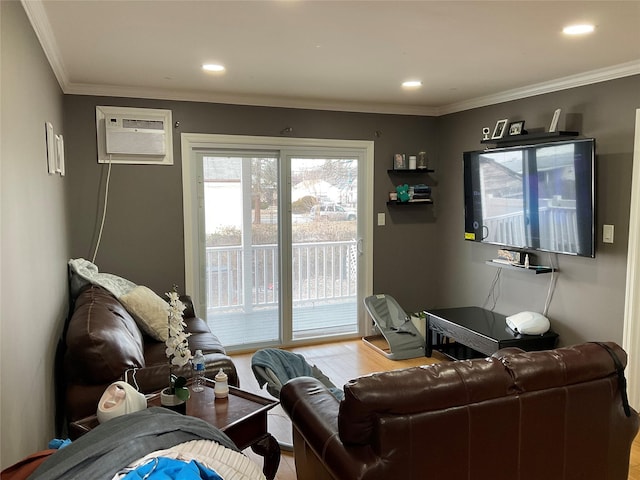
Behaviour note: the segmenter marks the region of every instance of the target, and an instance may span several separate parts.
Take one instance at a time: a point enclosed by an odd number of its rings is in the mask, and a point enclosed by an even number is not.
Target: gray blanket
[[[179,414],[160,407],[152,407],[144,410],[112,419],[89,432],[51,456],[30,476],[28,480],[52,480],[56,479],[73,480],[90,480],[110,479],[122,468],[152,452],[193,440],[212,440],[228,448],[239,451],[232,441],[223,433],[203,420]]]
[[[280,390],[285,383],[291,379],[303,376],[308,376],[313,377],[321,381],[331,392],[338,400],[342,400],[344,396],[343,391],[335,386],[327,376],[319,369],[314,365],[310,365],[301,354],[273,348],[267,348],[255,352],[251,360],[252,370],[260,387],[267,383],[267,391],[276,398],[279,398]]]

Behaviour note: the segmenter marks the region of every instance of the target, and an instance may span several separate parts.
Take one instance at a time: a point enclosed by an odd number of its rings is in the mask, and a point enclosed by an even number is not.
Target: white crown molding
[[[431,107],[415,105],[365,103],[315,100],[294,98],[223,94],[204,92],[194,92],[174,90],[71,83],[66,83],[62,90],[67,94],[156,99],[257,106],[352,112],[428,116],[439,116],[554,92],[640,74],[640,60],[587,72],[500,93],[476,98],[439,107]]]
[[[66,87],[68,83],[68,76],[59,52],[55,38],[52,33],[52,29],[42,1],[40,0],[21,0],[22,5],[41,45],[62,91],[66,93]]]
[[[74,83],[70,82],[49,22],[42,0],[20,0],[62,90],[66,94],[170,100],[288,108],[402,115],[439,116],[563,90],[597,83],[633,75],[640,74],[640,59],[629,62],[516,89],[505,91],[498,94],[475,98],[438,107],[400,104],[384,104],[330,100],[314,100],[310,99],[227,94],[197,91],[183,91],[166,89]]]
[[[368,103],[329,100],[317,100],[283,97],[274,97],[254,95],[225,94],[210,92],[173,90],[169,89],[103,85],[74,83],[68,83],[63,93],[67,94],[118,97],[155,99],[243,105],[303,109],[356,112],[365,113],[394,114],[429,116],[434,116],[438,114],[438,108],[416,105]]]
[[[547,82],[540,83],[517,89],[510,90],[493,95],[473,99],[444,106],[438,109],[437,116],[458,112],[525,98],[607,81],[634,75],[640,74],[640,60],[637,60],[621,64],[561,78]]]

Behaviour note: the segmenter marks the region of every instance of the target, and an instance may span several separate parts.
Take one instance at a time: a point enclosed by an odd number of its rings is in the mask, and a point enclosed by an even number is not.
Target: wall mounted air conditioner
[[[122,107],[96,106],[97,143],[98,149],[98,163],[110,163],[173,165],[173,158],[172,131],[171,133],[172,118],[170,110],[149,109]]]

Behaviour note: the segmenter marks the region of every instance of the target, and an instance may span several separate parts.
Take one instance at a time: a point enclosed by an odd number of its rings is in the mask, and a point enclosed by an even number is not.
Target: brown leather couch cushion
[[[506,395],[509,389],[510,379],[499,362],[485,361],[472,364],[465,362],[456,362],[453,370],[451,362],[432,365],[428,368],[418,367],[373,374],[349,381],[344,387],[345,397],[340,406],[338,421],[340,437],[344,443],[359,444],[368,444],[373,441],[379,415],[402,415],[431,411],[478,402]]]
[[[70,320],[66,338],[68,353],[71,358],[83,360],[79,362],[74,362],[70,367],[77,374],[72,377],[80,377],[87,383],[101,384],[112,381],[117,378],[128,368],[140,368],[145,366],[143,343],[143,337],[133,318],[113,296],[101,288],[91,287],[78,297],[73,315]]]
[[[578,345],[561,349],[538,352],[518,352],[518,354],[510,354],[506,351],[498,351],[492,356],[499,359],[513,380],[515,388],[520,392],[533,391],[585,382],[600,378],[604,378],[610,375],[615,366],[613,360],[606,349],[594,343]],[[623,365],[627,365],[627,353],[619,346],[610,342],[610,347]]]
[[[109,384],[118,380],[126,380],[144,393],[152,393],[169,385],[170,367],[165,352],[165,344],[142,333],[134,320],[115,297],[101,287],[89,285],[78,294],[73,314],[67,328],[62,377],[64,381],[64,398],[57,400],[65,405],[64,411],[68,422],[94,414],[100,397]],[[190,297],[181,297],[187,307],[184,313],[185,331],[190,334],[189,346],[193,353],[200,348],[205,355],[205,375],[212,379],[221,367],[229,378],[230,385],[239,386],[239,380],[235,366],[218,339],[210,330],[206,322],[195,315]],[[172,367],[171,372],[188,378],[192,375],[191,364],[180,367]]]
[[[372,442],[380,415],[400,415],[434,411],[492,400],[516,393],[532,392],[602,379],[612,374],[614,367],[613,361],[604,348],[594,344],[565,348],[561,350],[530,352],[497,352],[493,357],[473,362],[465,361],[451,362],[380,373],[361,377],[345,384],[345,397],[340,407],[339,432],[343,443],[367,444]],[[619,346],[615,345],[614,350],[621,362],[626,365],[627,355]]]
[[[548,351],[531,352],[499,351],[490,358],[446,363],[373,374],[350,381],[345,387],[345,398],[341,403],[316,379],[309,377],[294,378],[284,385],[280,394],[281,405],[291,418],[294,430],[294,450],[298,479],[385,480],[391,478],[425,478],[514,480],[548,480],[588,479],[627,480],[630,446],[639,429],[639,416],[634,410],[625,413],[621,385],[613,357],[599,344],[587,343]],[[618,345],[607,343],[623,367],[626,363],[626,354]]]

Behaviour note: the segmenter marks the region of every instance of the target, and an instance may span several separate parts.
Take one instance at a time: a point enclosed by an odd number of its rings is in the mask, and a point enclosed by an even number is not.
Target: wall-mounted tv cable
[[[543,312],[542,313],[546,318],[548,310],[549,309],[553,294],[555,290],[556,279],[555,272],[555,268],[553,260],[553,255],[549,252],[549,261],[551,269],[551,275],[546,299]]]
[[[496,294],[496,287],[499,281],[502,269],[503,268],[498,268],[491,285],[487,296],[481,308],[485,308],[489,302],[490,298],[494,302],[490,309],[492,311],[494,310],[498,300],[500,294],[499,289]]]

